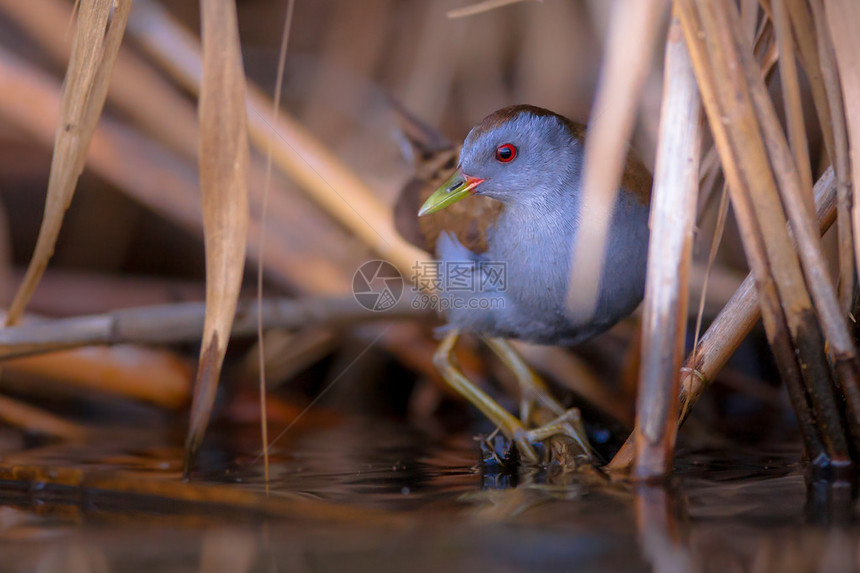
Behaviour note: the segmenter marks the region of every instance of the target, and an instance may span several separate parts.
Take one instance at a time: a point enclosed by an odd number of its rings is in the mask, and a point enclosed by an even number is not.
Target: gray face
[[[483,122],[471,130],[465,141],[461,156],[461,166],[464,174],[486,180],[476,188],[477,194],[485,195],[506,203],[524,205],[545,200],[547,194],[577,182],[581,164],[582,146],[563,122],[553,115],[538,116],[528,112],[523,112],[508,120],[488,127]],[[512,144],[516,151],[514,158],[508,162],[501,161],[497,154],[499,147]]]

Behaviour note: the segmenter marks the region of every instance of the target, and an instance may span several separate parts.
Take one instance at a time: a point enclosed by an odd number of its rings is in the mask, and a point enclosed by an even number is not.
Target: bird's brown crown
[[[505,107],[498,110],[487,116],[474,126],[470,134],[469,139],[474,140],[486,133],[494,130],[524,113],[527,113],[539,117],[555,117],[568,129],[576,140],[583,141],[585,134],[585,125],[574,122],[565,117],[540,107],[522,104]]]

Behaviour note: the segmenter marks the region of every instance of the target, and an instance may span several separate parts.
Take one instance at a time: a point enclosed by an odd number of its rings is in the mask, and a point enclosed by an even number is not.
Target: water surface
[[[478,443],[466,433],[434,442],[407,427],[389,422],[353,419],[287,434],[273,448],[269,497],[265,493],[262,466],[252,429],[214,433],[201,459],[201,468],[188,485],[179,480],[180,441],[169,433],[116,431],[108,442],[77,444],[23,444],[11,438],[3,443],[5,472],[0,481],[0,571],[482,571],[851,571],[857,569],[860,549],[851,483],[813,480],[800,461],[799,448],[791,446],[752,451],[680,451],[675,479],[664,485],[640,486],[608,479],[597,472],[570,474],[524,472],[516,475],[480,463]]]

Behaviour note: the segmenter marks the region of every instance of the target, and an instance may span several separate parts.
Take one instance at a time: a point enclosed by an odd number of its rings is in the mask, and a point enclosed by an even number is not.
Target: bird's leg
[[[542,379],[529,367],[518,353],[507,340],[500,338],[486,338],[485,342],[501,360],[514,374],[521,390],[520,414],[522,423],[526,425],[531,423],[536,403],[557,416],[565,414],[565,409],[550,393],[548,388]]]
[[[520,454],[528,463],[535,464],[539,462],[538,456],[528,438],[528,433],[518,420],[489,396],[469,381],[454,362],[453,351],[460,334],[459,330],[452,330],[444,339],[434,355],[434,364],[445,381],[475,406],[489,419],[499,427],[506,437],[516,444]]]
[[[557,435],[565,435],[576,441],[586,454],[592,452],[579,411],[576,407],[566,410],[551,394],[541,377],[531,369],[507,340],[500,338],[486,338],[486,343],[514,374],[521,389],[521,419],[523,424],[529,425],[535,412],[535,406],[538,405],[557,417],[527,432],[531,441],[542,441]]]

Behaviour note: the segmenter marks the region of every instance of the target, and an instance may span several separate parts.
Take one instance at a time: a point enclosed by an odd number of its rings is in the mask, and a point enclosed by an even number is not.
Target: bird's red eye
[[[499,146],[496,150],[496,159],[500,162],[507,163],[513,160],[517,155],[517,151],[516,147],[511,144],[504,144]]]

